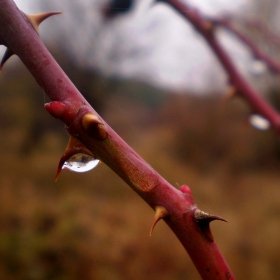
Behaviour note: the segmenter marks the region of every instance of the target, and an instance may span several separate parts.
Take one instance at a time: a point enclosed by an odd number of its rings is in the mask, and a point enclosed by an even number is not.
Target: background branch
[[[241,32],[235,28],[230,20],[226,19],[221,19],[219,20],[212,20],[213,23],[226,29],[234,35],[244,44],[250,49],[254,58],[263,61],[268,67],[272,72],[279,73],[280,71],[280,64],[273,58],[268,55],[259,48]]]
[[[261,115],[269,121],[277,133],[278,135],[280,132],[280,116],[278,112],[262,98],[260,94],[247,82],[239,72],[234,63],[228,54],[219,42],[216,37],[215,30],[215,23],[204,17],[203,15],[193,8],[179,0],[162,0],[159,2],[166,2],[171,6],[180,14],[190,22],[197,31],[201,34],[215,54],[218,59],[229,77],[229,84],[233,86],[235,90],[235,93],[237,93],[244,97],[251,106],[255,113],[257,113]]]

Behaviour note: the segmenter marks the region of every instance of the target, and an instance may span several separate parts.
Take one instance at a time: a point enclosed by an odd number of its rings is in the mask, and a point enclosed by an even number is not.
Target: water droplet
[[[249,117],[249,121],[252,126],[260,130],[266,130],[270,128],[270,126],[271,126],[269,121],[263,117],[257,114],[253,114]]]
[[[65,169],[67,169],[76,172],[84,172],[89,171],[96,167],[100,161],[89,155],[81,153],[77,153],[68,159],[64,164],[62,168]]]
[[[255,59],[251,64],[250,71],[252,75],[258,76],[264,74],[267,70],[267,65],[261,60]]]

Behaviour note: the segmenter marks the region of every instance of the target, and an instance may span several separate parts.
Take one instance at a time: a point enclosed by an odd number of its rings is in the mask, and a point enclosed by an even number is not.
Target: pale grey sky
[[[194,89],[198,91],[207,91],[212,86],[223,88],[226,84],[226,75],[220,71],[219,65],[200,35],[196,33],[190,25],[171,9],[162,3],[151,9],[149,7],[153,0],[137,0],[138,10],[131,17],[114,22],[114,26],[106,26],[97,40],[93,38],[93,47],[91,51],[86,50],[86,61],[99,69],[107,75],[117,75],[141,79],[165,87],[180,89]],[[186,0],[186,2],[200,9],[203,13],[214,16],[226,12],[232,13],[246,9],[247,0],[237,0],[233,1],[223,0]],[[221,38],[225,45],[230,51],[241,70],[246,72],[246,66],[252,62],[247,50],[225,33]],[[73,56],[85,62],[82,50],[83,35],[90,38],[91,34],[84,34],[75,34],[74,39],[70,46]],[[28,13],[37,12],[36,7],[28,4],[35,0],[14,0],[20,9]],[[67,4],[67,0],[62,1],[50,1],[53,10],[59,10]],[[67,7],[65,6],[63,17],[59,23],[69,22]],[[52,28],[47,35],[53,38],[60,35]],[[88,33],[87,26],[82,27],[83,33]],[[140,52],[139,56],[130,56],[136,51]],[[144,56],[140,53],[143,49]],[[94,17],[94,11],[90,17]],[[101,0],[94,0],[100,3]]]

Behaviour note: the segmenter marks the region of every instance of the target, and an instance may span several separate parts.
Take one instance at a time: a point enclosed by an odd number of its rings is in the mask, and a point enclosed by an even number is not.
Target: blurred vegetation
[[[12,58],[1,73],[0,80],[1,167],[0,172],[0,279],[13,280],[130,279],[179,279],[200,279],[187,254],[165,224],[160,222],[150,239],[148,235],[154,212],[107,167],[102,163],[92,172],[81,174],[64,171],[56,184],[54,180],[57,165],[67,143],[67,135],[62,124],[48,115],[43,106],[47,98],[24,67]],[[279,170],[280,164],[279,141],[272,131],[257,131],[246,122],[250,114],[250,108],[240,99],[227,100],[214,94],[198,96],[187,93],[164,92],[139,82],[128,80],[108,79],[93,71],[80,68],[59,55],[58,60],[66,72],[103,118],[149,163],[177,188],[181,184],[188,184],[192,189],[196,202],[201,209],[224,217],[231,222],[227,224],[215,222],[212,226],[216,240],[238,279],[280,279],[280,230],[279,223],[280,213]]]

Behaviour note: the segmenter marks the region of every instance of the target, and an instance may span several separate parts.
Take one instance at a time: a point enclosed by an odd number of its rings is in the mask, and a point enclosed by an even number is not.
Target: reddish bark
[[[155,210],[159,204],[167,210],[162,216],[181,242],[189,254],[202,278],[203,279],[235,279],[212,237],[209,226],[210,221],[221,218],[212,216],[197,209],[189,189],[183,186],[182,191],[173,187],[163,178],[118,136],[110,127],[94,110],[83,97],[68,78],[42,43],[38,35],[27,18],[16,6],[12,0],[0,0],[0,41],[9,47],[23,62],[43,89],[53,102],[46,105],[46,109],[55,117],[64,122],[73,140],[69,150],[84,149],[85,153],[90,153],[105,163],[115,172]]]
[[[221,19],[219,20],[215,20],[213,21],[215,24],[225,28],[226,29],[234,35],[245,45],[249,48],[254,58],[260,60],[264,62],[272,72],[279,73],[280,71],[280,64],[277,62],[271,57],[265,53],[260,49],[250,40],[241,32],[235,28],[230,20],[225,19]]]

